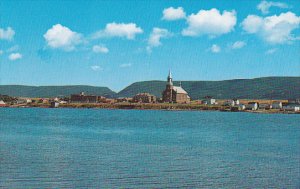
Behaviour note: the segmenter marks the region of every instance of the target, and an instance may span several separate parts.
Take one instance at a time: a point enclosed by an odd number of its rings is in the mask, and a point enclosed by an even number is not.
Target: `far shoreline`
[[[119,110],[150,110],[173,111],[199,111],[203,112],[208,111],[231,112],[251,113],[266,114],[300,114],[300,112],[288,111],[284,111],[279,109],[261,110],[262,109],[256,110],[248,110],[230,111],[229,107],[219,106],[201,105],[181,104],[167,104],[163,103],[153,104],[143,103],[139,104],[135,103],[126,103],[114,104],[94,103],[96,104],[88,103],[74,103],[72,104],[63,104],[58,107],[53,107],[49,104],[19,105],[13,105],[9,106],[1,107],[0,108],[30,108],[61,109],[65,108],[70,109],[96,109]]]

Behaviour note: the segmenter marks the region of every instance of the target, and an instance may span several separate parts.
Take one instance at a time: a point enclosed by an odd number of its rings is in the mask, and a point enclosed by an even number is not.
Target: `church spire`
[[[171,70],[169,70],[169,74],[167,78],[168,85],[172,86],[173,85],[172,78]]]

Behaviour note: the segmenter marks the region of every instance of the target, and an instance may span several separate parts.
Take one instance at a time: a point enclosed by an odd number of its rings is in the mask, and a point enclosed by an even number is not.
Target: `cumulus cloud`
[[[176,8],[170,7],[163,10],[163,15],[162,19],[165,20],[173,21],[174,20],[184,19],[186,16],[186,15],[183,8],[181,7]]]
[[[137,34],[139,34],[143,33],[143,30],[134,23],[118,23],[112,22],[114,23],[108,23],[105,28],[104,30],[99,31],[94,34],[93,38],[112,37],[121,37],[126,38],[130,40],[133,40]]]
[[[277,44],[289,42],[293,40],[296,40],[298,38],[293,37],[292,32],[295,29],[299,28],[300,21],[300,17],[296,16],[295,14],[291,12],[286,12],[288,13],[281,13],[279,16],[275,15],[266,17],[262,17],[254,15],[248,15],[243,21],[241,25],[246,32],[252,34],[257,34],[261,37],[266,41],[270,43]]]
[[[273,6],[273,7],[284,8],[288,8],[288,5],[284,3],[279,2],[275,2],[269,1],[270,2],[263,0],[265,1],[261,1],[260,4],[257,5],[257,9],[261,11],[263,14],[267,14],[269,13],[269,9]]]
[[[44,35],[44,37],[49,47],[54,48],[62,49],[67,51],[71,51],[75,49],[76,45],[82,43],[82,35],[78,33],[73,31],[67,27],[63,26],[60,24],[55,24],[57,25],[53,25],[52,28],[48,29],[48,30]]]
[[[18,53],[11,53],[8,58],[10,59],[8,60],[14,61],[22,58],[22,54]]]
[[[109,49],[106,47],[102,45],[94,45],[92,49],[94,51],[92,52],[99,53],[104,53],[105,54],[109,52]]]
[[[237,41],[233,43],[231,47],[233,49],[238,49],[242,48],[247,44],[243,41]]]
[[[92,67],[91,65],[91,69],[94,71],[102,71],[103,69],[103,68],[97,65],[93,65]]]
[[[224,34],[231,32],[236,24],[237,20],[235,11],[225,11],[221,14],[219,10],[218,10],[214,8],[210,10],[201,10],[196,14],[191,14],[187,19],[188,27],[184,29],[183,28],[182,35],[187,36],[198,36],[203,35],[216,36]]]
[[[211,52],[215,53],[219,53],[221,50],[220,46],[219,46],[215,44],[213,44],[210,49]]]
[[[123,68],[131,67],[133,65],[130,63],[123,63],[125,64],[121,64],[120,67]]]
[[[10,27],[5,28],[7,29],[0,28],[0,39],[3,40],[8,40],[8,41],[12,40],[15,34],[15,31]]]
[[[155,47],[162,45],[161,41],[159,41],[163,38],[167,38],[171,36],[172,35],[167,29],[159,28],[158,28],[154,27],[149,37],[148,42],[147,50],[148,52],[150,51],[151,53],[152,48]]]

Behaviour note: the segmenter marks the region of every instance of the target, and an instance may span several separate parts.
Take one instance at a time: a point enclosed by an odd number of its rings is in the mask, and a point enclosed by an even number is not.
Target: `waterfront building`
[[[267,110],[273,107],[271,106],[273,105],[271,105],[267,103],[260,103],[258,108],[261,109]]]
[[[155,96],[148,93],[138,93],[140,94],[136,94],[133,98],[133,102],[148,103],[154,103],[156,102],[156,98]]]
[[[87,95],[83,92],[79,93],[81,94],[73,94],[71,95],[71,99],[70,99],[72,103],[97,103],[97,101],[98,97],[94,95]]]
[[[296,99],[288,99],[288,103],[291,104],[300,104],[300,98]]]
[[[246,105],[246,109],[249,110],[257,110],[258,109],[258,105],[260,105],[256,102],[250,102]]]
[[[190,97],[189,97],[187,92],[182,88],[181,83],[180,86],[174,86],[173,83],[171,71],[169,71],[169,76],[168,74],[166,88],[163,92],[162,95],[162,100],[163,102],[176,103],[190,103]]]
[[[282,109],[285,111],[300,111],[300,104],[292,103],[283,103]]]
[[[239,105],[239,100],[237,99],[230,99],[232,100],[228,100],[224,102],[224,105],[227,106],[235,106]]]
[[[202,104],[211,105],[216,105],[219,103],[216,101],[217,100],[209,96],[208,96],[204,98],[207,98],[203,100],[202,103]]]
[[[6,106],[6,103],[2,100],[0,100],[0,107],[2,107]]]
[[[272,109],[282,109],[282,102],[278,101],[276,101],[272,103]]]
[[[247,107],[243,104],[239,104],[238,106],[238,110],[245,110],[246,108]]]

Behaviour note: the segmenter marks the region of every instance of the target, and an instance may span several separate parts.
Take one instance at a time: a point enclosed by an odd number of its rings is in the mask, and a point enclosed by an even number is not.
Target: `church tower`
[[[172,78],[171,70],[169,70],[169,74],[167,78],[167,88],[171,88],[170,89],[173,87],[173,83]]]

